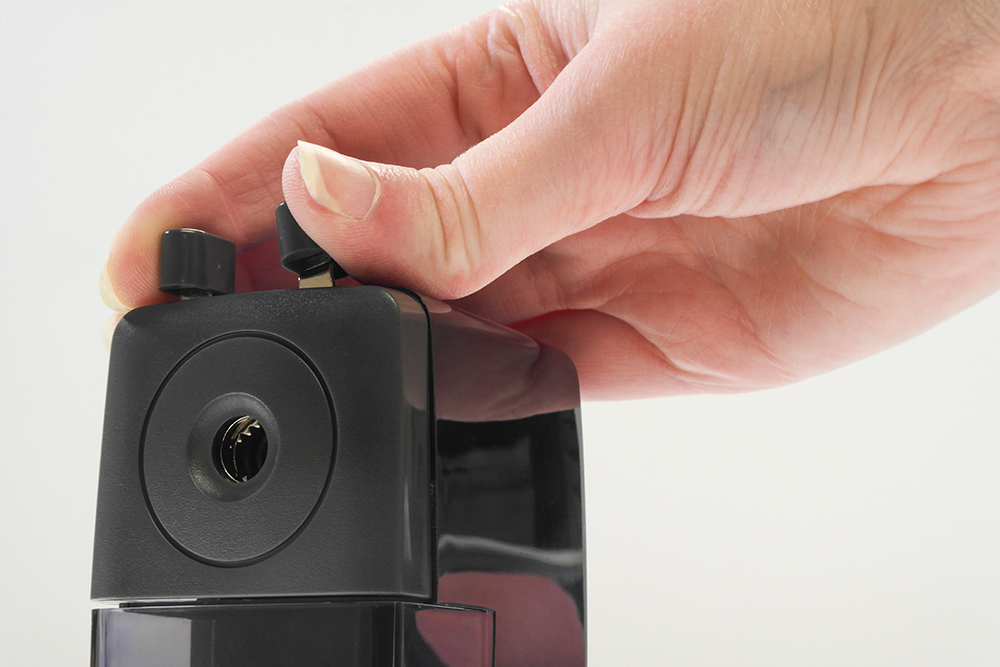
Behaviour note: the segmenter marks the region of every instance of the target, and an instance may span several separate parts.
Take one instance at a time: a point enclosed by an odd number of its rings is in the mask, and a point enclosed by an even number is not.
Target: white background
[[[1000,666],[1000,351],[1000,301],[995,297],[918,339],[868,361],[792,387],[753,395],[678,398],[585,406],[590,595],[589,620],[591,664],[723,666]],[[88,663],[90,550],[107,358],[98,337],[107,314],[97,296],[97,277],[114,231],[144,195],[185,170],[269,110],[405,43],[461,23],[489,7],[485,0],[370,0],[194,2],[38,1],[6,3],[0,25],[0,323],[0,664],[81,666]]]

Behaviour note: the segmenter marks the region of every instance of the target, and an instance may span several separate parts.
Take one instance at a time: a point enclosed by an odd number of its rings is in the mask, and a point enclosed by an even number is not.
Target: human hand
[[[115,239],[107,271],[116,299],[131,307],[155,302],[158,235],[170,227],[193,226],[233,239],[239,250],[238,288],[265,289],[290,285],[273,250],[273,207],[285,198],[304,229],[360,281],[408,287],[511,326],[566,351],[577,365],[585,398],[621,398],[696,391],[739,391],[786,383],[843,365],[914,335],[990,293],[1000,284],[1000,78],[998,6],[983,0],[740,2],[534,0],[505,6],[461,28],[415,44],[280,110],[142,203]],[[297,139],[332,148],[340,155],[308,145],[295,149]]]

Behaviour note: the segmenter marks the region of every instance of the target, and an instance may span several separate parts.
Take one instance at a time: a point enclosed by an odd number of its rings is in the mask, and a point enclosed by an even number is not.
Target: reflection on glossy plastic
[[[546,665],[580,666],[585,664],[585,598],[582,490],[578,386],[574,367],[564,355],[523,335],[439,304],[429,303],[437,420],[437,599],[442,602],[483,606],[497,611],[496,662],[497,666]]]

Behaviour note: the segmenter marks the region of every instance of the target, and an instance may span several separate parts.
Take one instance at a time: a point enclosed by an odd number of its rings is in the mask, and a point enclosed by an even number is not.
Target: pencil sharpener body
[[[95,610],[92,664],[98,667],[312,665],[375,667],[584,665],[584,555],[578,385],[574,368],[566,356],[521,334],[408,292],[377,287],[357,286],[274,291],[197,298],[136,309],[122,319],[113,340],[101,462],[92,587],[93,598],[120,605]]]

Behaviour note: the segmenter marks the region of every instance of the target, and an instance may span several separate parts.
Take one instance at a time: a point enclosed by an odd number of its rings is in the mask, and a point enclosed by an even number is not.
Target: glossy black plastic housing
[[[338,287],[242,294],[151,306],[126,314],[113,341],[100,480],[92,594],[96,599],[126,601],[137,619],[163,602],[196,600],[219,606],[219,623],[244,600],[343,601],[348,604],[392,601],[482,607],[496,611],[496,665],[584,665],[584,559],[578,387],[574,368],[565,356],[518,333],[415,295],[376,287]],[[252,415],[268,434],[268,449],[259,473],[239,484],[221,474],[212,460],[212,442],[225,424]],[[226,663],[202,657],[204,665],[265,665],[269,662]],[[115,618],[102,610],[95,619]]]
[[[322,667],[490,667],[493,663],[494,612],[482,609],[388,601],[325,601],[288,603],[272,602],[159,606],[94,610],[95,653],[91,661],[95,667],[158,667],[244,667],[249,664],[275,666]]]

